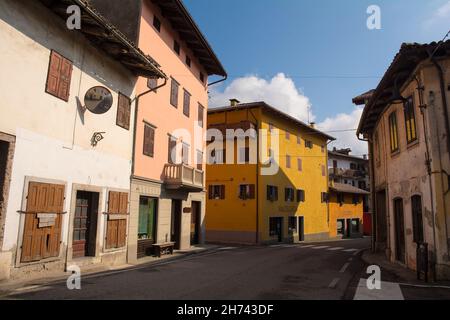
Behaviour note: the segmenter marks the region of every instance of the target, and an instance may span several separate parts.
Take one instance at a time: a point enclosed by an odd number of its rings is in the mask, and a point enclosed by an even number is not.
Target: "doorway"
[[[182,201],[180,200],[172,200],[171,219],[171,242],[175,243],[174,247],[179,250],[180,248],[181,232],[181,217]]]
[[[405,238],[404,223],[403,200],[399,198],[394,200],[394,212],[395,234],[396,260],[400,262],[405,263]]]
[[[345,223],[345,219],[338,219],[337,222],[337,235],[343,238],[344,238],[346,234]]]
[[[270,236],[276,238],[276,239],[278,242],[282,242],[283,240],[282,228],[283,226],[283,218],[281,217],[272,217],[274,218],[270,218],[269,222],[270,226]]]
[[[89,257],[95,257],[96,245],[97,223],[98,216],[99,194],[98,192],[77,191],[75,212],[74,219],[72,251],[73,250],[72,258]]]
[[[152,250],[153,246],[157,241],[157,203],[158,199],[149,197],[141,196],[139,202],[139,215],[138,232],[138,236],[137,257],[140,258],[147,256],[149,256],[153,254]]]
[[[299,241],[301,242],[305,241],[304,228],[304,217],[298,217],[298,227]]]
[[[192,200],[191,208],[192,206],[191,215],[191,225],[190,229],[191,241],[191,245],[196,245],[200,243],[200,235],[201,213],[201,202],[193,201]]]

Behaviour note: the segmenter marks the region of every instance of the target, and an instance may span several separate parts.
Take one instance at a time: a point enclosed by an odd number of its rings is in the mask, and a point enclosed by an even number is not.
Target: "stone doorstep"
[[[140,258],[136,264],[127,264],[115,266],[107,266],[95,264],[85,266],[81,266],[81,274],[87,276],[99,275],[113,271],[119,271],[129,269],[131,270],[137,267],[141,267],[146,265],[151,266],[156,266],[162,263],[173,261],[195,254],[205,254],[219,251],[220,246],[212,245],[203,245],[205,246],[191,248],[186,250],[176,250],[173,255],[163,255],[161,258],[153,257]],[[41,274],[34,277],[29,277],[24,280],[20,279],[0,281],[0,299],[7,296],[20,289],[29,287],[31,288],[54,284],[66,280],[70,274],[68,272],[60,271],[54,271],[45,274],[45,277]]]

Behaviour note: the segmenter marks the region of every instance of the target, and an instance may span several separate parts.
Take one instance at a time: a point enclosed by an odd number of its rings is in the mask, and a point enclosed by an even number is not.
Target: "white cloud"
[[[327,132],[332,136],[336,138],[337,140],[329,145],[329,148],[335,147],[338,148],[351,148],[353,155],[361,156],[368,153],[367,143],[357,139],[355,130],[358,126],[362,113],[364,107],[355,107],[351,113],[340,113],[335,116],[327,118],[322,122],[317,125],[317,129]]]
[[[279,73],[271,79],[267,80],[254,76],[249,76],[238,78],[233,81],[222,91],[215,89],[211,90],[210,95],[210,104],[211,108],[229,105],[229,99],[235,98],[244,103],[247,102],[264,101],[274,107],[302,121],[307,122],[308,118],[308,108],[312,108],[309,98],[303,94],[301,90],[296,87],[294,81],[283,73]],[[332,136],[336,137],[338,140],[330,145],[331,147],[335,146],[339,148],[351,148],[353,154],[358,155],[367,154],[367,144],[358,140],[355,135],[355,131],[339,132],[334,131],[357,129],[362,112],[362,107],[357,107],[348,114],[343,113],[327,118],[322,122],[317,124],[317,128],[328,133]],[[311,111],[310,121],[314,121],[314,116]]]
[[[437,26],[444,25],[442,26],[448,27],[448,22],[450,18],[450,0],[446,0],[448,1],[442,5],[435,10],[430,16],[429,18],[424,21],[424,27],[427,29]]]
[[[296,87],[294,81],[290,78],[286,77],[284,73],[280,73],[269,80],[263,79],[256,76],[248,76],[235,79],[227,86],[223,92],[212,90],[211,92],[210,107],[217,107],[229,105],[229,99],[235,98],[243,103],[248,102],[263,101],[276,108],[305,122],[308,120],[308,110],[311,106],[309,99],[303,94],[301,90]],[[314,116],[310,116],[310,121],[314,121]]]

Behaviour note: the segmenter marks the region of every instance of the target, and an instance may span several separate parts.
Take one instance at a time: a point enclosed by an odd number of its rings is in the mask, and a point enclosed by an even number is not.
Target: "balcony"
[[[167,189],[177,190],[180,189],[185,189],[191,191],[200,191],[204,189],[204,171],[194,168],[184,164],[166,164],[164,168],[164,182]]]

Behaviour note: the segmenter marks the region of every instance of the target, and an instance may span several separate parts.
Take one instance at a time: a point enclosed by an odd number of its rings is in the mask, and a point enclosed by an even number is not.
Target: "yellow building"
[[[363,196],[367,196],[369,192],[355,187],[351,185],[332,182],[331,181],[329,197],[330,227],[330,238],[344,238],[361,237],[363,234]]]
[[[227,142],[221,145],[224,150],[210,151],[218,146],[209,149],[210,158],[208,162],[206,183],[208,192],[206,211],[206,241],[249,244],[327,239],[329,235],[329,213],[326,201],[328,189],[327,143],[334,138],[262,102],[239,104],[237,100],[232,100],[232,106],[208,110],[208,129],[217,129],[224,134],[229,129],[254,129],[258,132],[254,137],[245,139],[245,145],[239,144],[236,139],[230,139],[232,148],[226,149]],[[266,154],[272,157],[266,159]]]

